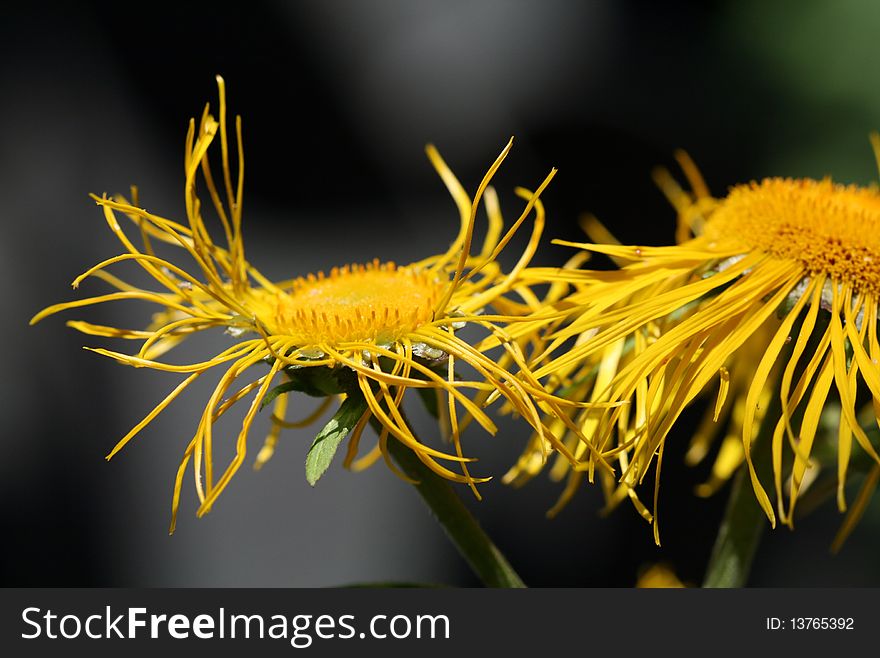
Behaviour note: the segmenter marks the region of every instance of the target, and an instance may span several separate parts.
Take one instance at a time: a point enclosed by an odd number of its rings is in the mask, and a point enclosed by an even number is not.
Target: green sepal
[[[320,366],[294,369],[288,368],[283,371],[289,380],[272,388],[265,396],[261,404],[261,409],[272,402],[280,395],[296,391],[315,397],[324,397],[357,391],[357,382],[355,373],[346,367],[331,367]]]
[[[261,402],[260,409],[261,410],[276,399],[280,395],[286,394],[297,389],[295,381],[287,381],[280,384],[268,391]]]
[[[348,436],[367,408],[367,401],[361,396],[351,395],[344,400],[334,415],[317,435],[308,452],[305,463],[306,478],[310,485],[314,486],[329,466],[342,440]]]

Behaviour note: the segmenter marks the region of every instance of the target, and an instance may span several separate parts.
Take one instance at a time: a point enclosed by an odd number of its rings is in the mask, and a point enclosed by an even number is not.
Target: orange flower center
[[[745,250],[760,250],[779,258],[799,260],[811,275],[826,274],[839,283],[850,284],[855,290],[880,294],[880,194],[877,189],[836,184],[829,180],[789,179],[773,178],[734,187],[726,198],[721,201],[705,227],[706,238],[741,241]]]
[[[320,273],[295,280],[288,293],[278,298],[274,316],[278,330],[295,338],[298,344],[304,346],[358,342],[386,344],[396,341],[434,319],[435,308],[449,282],[437,280],[435,274],[408,267],[398,267],[393,263],[381,263],[375,260],[367,265],[356,265],[334,268],[328,276]]]

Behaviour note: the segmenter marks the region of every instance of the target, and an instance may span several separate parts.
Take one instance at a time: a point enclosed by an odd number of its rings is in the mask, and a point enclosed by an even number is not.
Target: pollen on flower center
[[[763,251],[780,258],[799,260],[811,274],[827,274],[835,280],[852,285],[858,291],[880,293],[880,193],[877,189],[836,184],[829,180],[789,179],[773,178],[734,187],[713,213],[705,228],[705,235],[710,239],[741,241],[746,249]]]
[[[437,279],[434,273],[375,260],[368,265],[354,265],[335,268],[327,275],[322,272],[295,280],[286,293],[278,297],[275,312],[275,320],[278,330],[292,337],[302,346],[319,345],[323,343],[368,342],[383,344],[393,342],[433,320],[435,307],[448,283]]]

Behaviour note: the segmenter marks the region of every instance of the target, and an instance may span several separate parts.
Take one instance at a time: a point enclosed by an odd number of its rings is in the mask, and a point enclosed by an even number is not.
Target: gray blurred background
[[[88,192],[118,192],[138,183],[143,205],[160,214],[182,219],[182,158],[186,121],[215,99],[214,73],[226,76],[231,111],[243,115],[247,164],[245,231],[248,257],[274,279],[378,257],[407,263],[445,249],[457,228],[456,210],[423,155],[424,144],[434,142],[470,191],[511,134],[517,142],[496,183],[508,216],[517,214],[514,185],[535,186],[553,165],[561,170],[546,194],[549,236],[578,240],[577,215],[591,210],[625,241],[660,245],[672,239],[674,216],[649,179],[651,166],[671,163],[673,148],[687,148],[718,195],[733,183],[769,175],[824,176],[862,184],[877,178],[866,134],[880,125],[880,6],[870,1],[678,3],[400,0],[371,2],[126,3],[24,4],[4,8],[0,22],[0,219],[0,292],[4,303],[0,512],[5,533],[0,583],[7,585],[218,586],[319,586],[387,580],[473,585],[475,581],[413,492],[381,465],[358,475],[334,466],[314,490],[305,483],[302,463],[314,431],[284,433],[276,457],[258,474],[244,467],[209,516],[196,520],[191,478],[186,479],[177,534],[167,536],[172,482],[180,455],[195,429],[210,381],[174,404],[108,465],[102,458],[116,441],[178,382],[176,376],[126,368],[81,350],[82,345],[121,347],[65,328],[67,318],[132,327],[149,320],[150,309],[133,302],[65,314],[28,329],[27,318],[47,304],[105,290],[98,281],[72,293],[69,281],[92,264],[119,252]],[[727,493],[700,501],[691,492],[707,471],[680,465],[687,432],[672,437],[664,465],[661,511],[664,546],[654,548],[649,527],[627,508],[600,519],[598,491],[586,490],[553,522],[543,516],[560,489],[542,477],[522,490],[491,482],[474,511],[529,584],[541,586],[631,586],[645,564],[668,561],[685,580],[699,583]],[[764,537],[751,585],[879,585],[880,506],[876,500],[840,557],[827,552],[840,518],[831,504],[800,522],[794,533],[781,529]],[[521,424],[505,422],[494,440],[475,431],[466,440],[483,473],[500,474],[512,463],[528,438]],[[536,262],[557,263],[569,253],[546,243]],[[264,416],[251,436],[252,456],[267,425]],[[305,414],[311,401],[296,397],[291,416]],[[177,358],[207,353],[205,345]]]

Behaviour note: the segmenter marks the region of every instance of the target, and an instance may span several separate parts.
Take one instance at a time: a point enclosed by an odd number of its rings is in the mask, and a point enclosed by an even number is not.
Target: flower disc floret
[[[326,277],[323,272],[294,280],[289,290],[278,295],[275,301],[274,322],[276,333],[288,333],[300,346],[353,342],[374,342],[383,346],[395,342],[434,320],[436,306],[449,283],[440,281],[434,273],[411,267],[398,267],[393,262],[383,263],[376,260],[369,264],[333,268]]]
[[[720,202],[704,227],[707,240],[740,241],[744,252],[761,251],[782,259],[797,260],[813,276],[824,274],[861,292],[880,293],[880,194],[876,188],[836,184],[829,180],[770,178],[734,187],[728,196]]]

